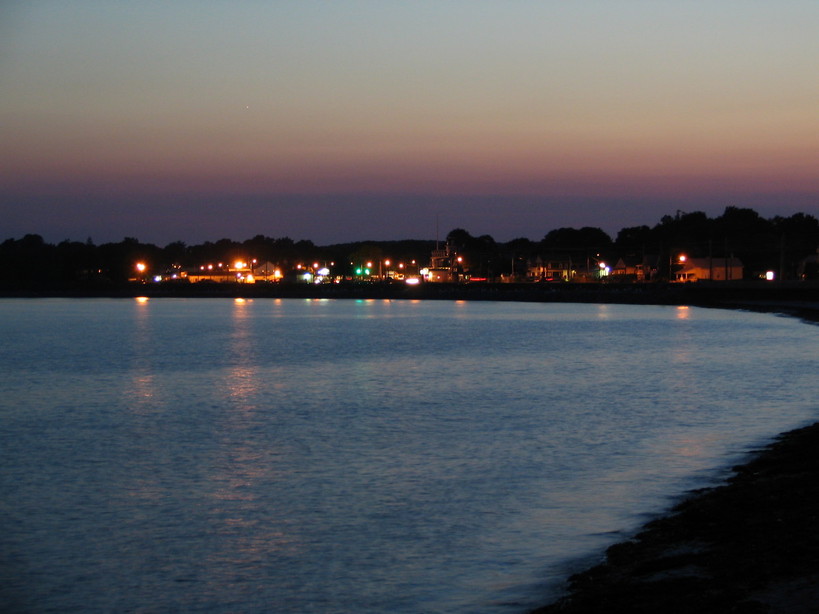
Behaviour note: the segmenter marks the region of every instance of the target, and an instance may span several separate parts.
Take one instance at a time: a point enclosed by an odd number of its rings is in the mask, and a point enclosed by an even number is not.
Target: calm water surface
[[[47,612],[520,613],[553,597],[572,565],[616,540],[670,503],[669,497],[703,483],[772,435],[816,418],[817,327],[769,315],[668,307],[446,302],[156,299],[148,301],[97,300],[0,300],[0,599],[6,611]]]

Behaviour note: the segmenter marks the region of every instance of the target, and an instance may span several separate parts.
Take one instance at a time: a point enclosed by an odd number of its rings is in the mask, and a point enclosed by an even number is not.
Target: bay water
[[[567,575],[661,511],[687,489],[707,485],[776,433],[817,419],[817,327],[768,314],[676,307],[491,302],[232,299],[2,299],[0,311],[0,602],[8,612],[522,613],[557,596]]]

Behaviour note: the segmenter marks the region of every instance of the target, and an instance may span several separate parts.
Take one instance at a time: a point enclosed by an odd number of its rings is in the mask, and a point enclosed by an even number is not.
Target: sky
[[[803,212],[819,216],[819,3],[815,0],[514,0],[230,1],[0,0],[0,240],[36,232],[48,240],[117,241],[127,236],[154,243],[285,236],[327,244],[364,240],[431,239],[456,227],[501,241],[522,237],[538,240],[554,228],[596,226],[614,235],[623,227],[655,224],[665,215],[699,210],[718,217],[727,206],[752,207],[765,217]]]

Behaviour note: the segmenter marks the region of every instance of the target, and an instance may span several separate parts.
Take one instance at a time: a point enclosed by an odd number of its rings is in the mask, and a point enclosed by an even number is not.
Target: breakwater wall
[[[782,311],[795,316],[806,310],[808,316],[819,308],[819,282],[753,282],[735,281],[731,282],[625,284],[605,283],[505,283],[501,284],[481,283],[457,284],[428,283],[411,286],[401,283],[348,283],[315,285],[278,283],[274,284],[208,283],[131,283],[119,285],[80,285],[68,287],[32,287],[0,290],[0,296],[28,298],[47,297],[94,297],[127,298],[138,296],[192,298],[265,298],[413,300],[471,300],[538,302],[562,302],[685,305],[710,307],[756,309],[762,311]]]

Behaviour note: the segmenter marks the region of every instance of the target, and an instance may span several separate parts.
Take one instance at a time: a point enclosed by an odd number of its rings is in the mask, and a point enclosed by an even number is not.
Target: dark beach
[[[632,539],[608,548],[604,563],[571,577],[568,594],[552,605],[535,610],[536,614],[613,613],[710,613],[743,612],[800,613],[819,611],[819,440],[819,423],[780,435],[771,445],[754,454],[750,462],[734,468],[734,474],[721,486],[693,492],[666,515],[649,523]]]

